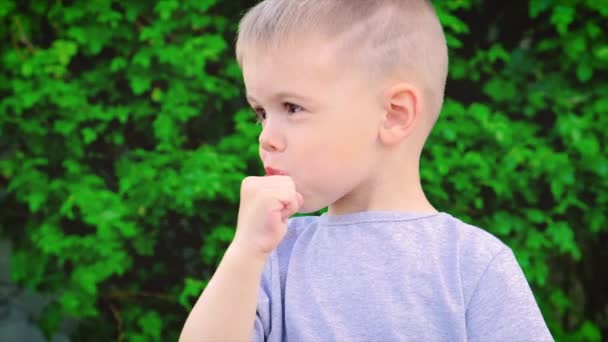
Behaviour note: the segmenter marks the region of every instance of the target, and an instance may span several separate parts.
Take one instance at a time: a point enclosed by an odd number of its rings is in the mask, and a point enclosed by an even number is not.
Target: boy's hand
[[[254,257],[266,258],[278,245],[285,235],[287,227],[287,219],[298,211],[303,202],[303,196],[296,191],[295,184],[290,176],[278,175],[262,177],[246,177],[243,181],[241,187],[241,195],[237,226],[235,237],[231,246]]]

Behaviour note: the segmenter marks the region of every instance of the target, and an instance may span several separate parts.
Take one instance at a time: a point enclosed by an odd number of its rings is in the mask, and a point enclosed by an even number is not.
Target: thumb
[[[296,192],[297,203],[297,207],[298,209],[301,208],[304,202],[303,196],[300,193]]]

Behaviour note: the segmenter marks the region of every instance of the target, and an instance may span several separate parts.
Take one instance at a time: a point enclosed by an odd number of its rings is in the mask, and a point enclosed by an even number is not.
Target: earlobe
[[[399,84],[386,91],[384,98],[384,112],[383,121],[380,130],[380,138],[382,142],[388,145],[393,145],[398,143],[410,135],[418,120],[418,93],[416,89],[406,84]]]

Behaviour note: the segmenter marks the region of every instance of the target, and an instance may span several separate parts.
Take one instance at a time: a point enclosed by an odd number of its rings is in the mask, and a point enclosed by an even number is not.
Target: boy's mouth
[[[265,167],[266,174],[267,176],[280,175],[286,175],[288,174],[284,171],[277,169],[276,169],[269,167]]]

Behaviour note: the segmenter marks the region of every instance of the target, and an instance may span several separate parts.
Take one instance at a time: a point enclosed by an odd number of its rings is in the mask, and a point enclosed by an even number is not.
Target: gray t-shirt
[[[351,214],[302,217],[289,219],[287,235],[270,257],[262,276],[253,341],[547,341],[553,341],[525,277],[510,248],[489,233],[461,221],[446,213],[424,214],[389,212],[360,212]]]

